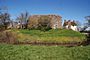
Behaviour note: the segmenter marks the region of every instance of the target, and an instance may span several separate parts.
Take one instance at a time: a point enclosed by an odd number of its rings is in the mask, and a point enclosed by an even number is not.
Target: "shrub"
[[[42,31],[46,31],[51,29],[49,23],[50,22],[45,20],[40,22],[39,21],[39,25],[38,29]]]
[[[43,16],[39,18],[38,23],[39,23],[38,28],[39,30],[44,31],[50,30],[50,18],[47,16]]]
[[[1,31],[5,30],[5,26],[4,25],[0,25],[0,31]]]
[[[31,17],[28,23],[28,29],[36,29],[40,30],[45,31],[49,30],[51,26],[50,25],[50,19],[51,21],[50,17],[46,16],[39,16],[41,17],[37,17],[33,18]]]
[[[13,44],[17,42],[17,36],[14,32],[8,31],[3,31],[1,32],[0,33],[0,43],[8,43]]]

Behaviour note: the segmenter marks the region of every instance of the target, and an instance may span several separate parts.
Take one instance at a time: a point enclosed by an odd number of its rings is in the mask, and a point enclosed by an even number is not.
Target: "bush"
[[[4,25],[0,25],[0,31],[1,31],[5,30],[5,26]]]
[[[43,16],[38,19],[39,26],[38,24],[38,29],[42,31],[46,31],[51,29],[50,24],[50,18],[47,16]]]
[[[28,23],[28,29],[34,30],[32,29],[37,30],[46,31],[50,29],[51,28],[50,23],[50,19],[51,21],[50,17],[46,16],[39,16],[41,17],[30,18],[29,22]]]
[[[8,43],[13,44],[17,42],[16,39],[17,41],[17,36],[14,32],[8,31],[3,31],[1,32],[0,33],[0,43]]]

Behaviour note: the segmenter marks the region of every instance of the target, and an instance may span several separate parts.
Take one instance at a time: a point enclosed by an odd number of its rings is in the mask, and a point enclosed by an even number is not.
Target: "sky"
[[[12,19],[15,20],[18,15],[19,17],[20,13],[28,11],[26,12],[29,12],[30,15],[38,15],[36,14],[45,15],[51,14],[60,15],[61,16],[63,21],[66,20],[74,20],[78,21],[82,24],[85,23],[85,18],[83,17],[88,16],[90,16],[90,0],[0,0],[0,7],[7,7],[8,9],[8,13],[10,13]]]

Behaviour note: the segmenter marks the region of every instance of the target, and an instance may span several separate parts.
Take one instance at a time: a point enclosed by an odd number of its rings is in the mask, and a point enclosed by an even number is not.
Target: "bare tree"
[[[86,25],[89,26],[90,26],[90,16],[86,16],[85,18],[87,22]]]
[[[5,29],[7,29],[7,25],[8,25],[10,21],[10,17],[9,13],[1,13],[0,16],[0,21],[1,25],[4,25]]]
[[[21,30],[23,28],[27,28],[27,22],[29,17],[29,13],[27,12],[23,13],[21,13],[20,16],[17,17],[17,20],[19,20]]]

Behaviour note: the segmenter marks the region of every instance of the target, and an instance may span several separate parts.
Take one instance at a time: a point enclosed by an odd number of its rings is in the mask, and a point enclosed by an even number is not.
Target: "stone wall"
[[[28,26],[29,27],[33,27],[31,26],[36,27],[38,26],[38,19],[40,19],[40,17],[47,16],[48,18],[49,20],[50,18],[50,25],[52,29],[61,28],[62,28],[62,20],[61,19],[62,17],[58,15],[33,15],[29,17]]]

